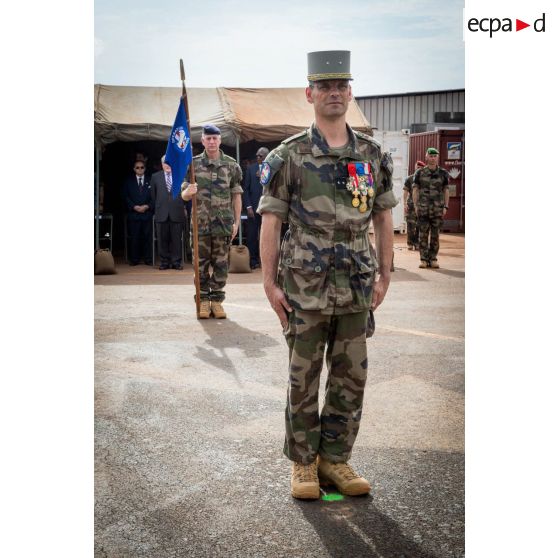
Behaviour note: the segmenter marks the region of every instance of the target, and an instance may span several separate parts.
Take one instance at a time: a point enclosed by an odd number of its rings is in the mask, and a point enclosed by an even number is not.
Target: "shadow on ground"
[[[417,273],[411,272],[404,268],[395,267],[395,272],[392,273],[391,278],[391,282],[412,281],[426,281],[426,279]]]
[[[435,556],[422,550],[418,544],[404,536],[397,523],[384,514],[380,513],[374,505],[371,496],[353,498],[348,497],[342,501],[332,502],[319,501],[313,502],[296,502],[307,521],[311,524],[332,558],[345,558],[349,555],[353,558],[435,558]]]
[[[432,270],[437,273],[450,276],[453,277],[460,278],[464,278],[465,276],[465,272],[456,270],[440,269],[436,269],[438,270]]]
[[[267,356],[265,349],[280,344],[269,335],[243,327],[239,323],[229,319],[223,320],[208,319],[199,321],[209,338],[203,345],[197,345],[195,357],[228,373],[233,374],[239,385],[242,385],[236,366],[229,354],[230,350],[242,350],[244,358],[258,358]],[[244,360],[235,356],[235,361],[242,367]]]

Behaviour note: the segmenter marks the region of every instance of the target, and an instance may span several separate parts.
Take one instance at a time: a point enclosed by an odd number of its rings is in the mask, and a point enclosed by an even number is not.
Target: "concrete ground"
[[[118,275],[95,277],[96,451],[95,557],[332,557],[435,558],[464,556],[464,239],[462,235],[441,235],[440,270],[418,270],[419,253],[406,251],[405,236],[396,234],[395,269],[387,298],[376,314],[376,333],[369,343],[369,372],[363,418],[351,462],[374,486],[369,496],[337,500],[329,488],[320,501],[305,502],[292,499],[289,490],[290,462],[282,455],[284,409],[287,381],[287,351],[278,321],[268,306],[261,283],[261,272],[230,275],[225,306],[230,319],[197,321],[195,315],[192,269],[160,271],[144,266],[118,266]]]

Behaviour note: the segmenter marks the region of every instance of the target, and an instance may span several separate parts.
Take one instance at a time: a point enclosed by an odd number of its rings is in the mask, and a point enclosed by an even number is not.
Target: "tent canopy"
[[[117,141],[161,140],[167,141],[175,118],[182,92],[181,88],[167,88],[120,86],[109,86],[97,84],[95,88],[95,137],[98,144],[103,145]],[[233,146],[236,142],[236,131],[225,122],[221,102],[216,88],[188,88],[189,111],[191,115],[190,124],[193,141],[199,142],[201,137],[201,128],[206,123],[211,122],[220,127],[222,131],[223,143]]]
[[[240,132],[241,141],[256,140],[260,142],[273,141],[280,141],[309,127],[314,118],[313,106],[307,102],[304,88],[245,89],[238,88],[223,88],[224,96],[228,103],[229,112],[225,116]],[[372,129],[354,99],[350,104],[347,114],[347,121],[352,128],[370,134]]]
[[[306,101],[304,88],[251,89],[239,88],[187,88],[190,116],[190,124],[193,142],[200,142],[202,125],[211,122],[221,128],[223,144],[235,147],[237,139],[241,142],[255,140],[259,142],[280,141],[307,128],[314,119],[313,106]],[[181,95],[181,88],[159,87],[110,86],[97,84],[95,88],[95,137],[97,145],[102,146],[117,141],[161,140],[167,142]],[[371,133],[371,127],[354,99],[347,113],[347,122],[356,130]]]

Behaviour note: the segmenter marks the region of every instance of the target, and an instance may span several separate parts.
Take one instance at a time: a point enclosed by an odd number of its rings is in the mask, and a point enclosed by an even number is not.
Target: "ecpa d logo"
[[[513,32],[514,30],[512,20],[511,18],[483,18],[479,20],[478,18],[472,18],[468,20],[468,29],[472,32],[488,32],[491,39],[495,32]],[[540,18],[535,20],[532,26],[535,32],[545,32],[545,14],[544,12]],[[532,25],[516,18],[515,21],[515,31],[520,31]]]

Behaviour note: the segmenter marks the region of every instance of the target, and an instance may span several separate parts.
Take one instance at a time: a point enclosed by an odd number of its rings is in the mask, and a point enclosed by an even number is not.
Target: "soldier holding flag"
[[[203,153],[193,158],[196,182],[183,184],[182,199],[187,201],[196,196],[198,205],[199,263],[198,270],[200,281],[200,309],[198,317],[202,319],[213,317],[220,319],[227,318],[222,305],[225,295],[225,289],[228,273],[228,260],[229,246],[238,233],[242,203],[242,170],[234,159],[224,154],[220,148],[221,134],[219,127],[207,123],[203,128],[202,135]]]

